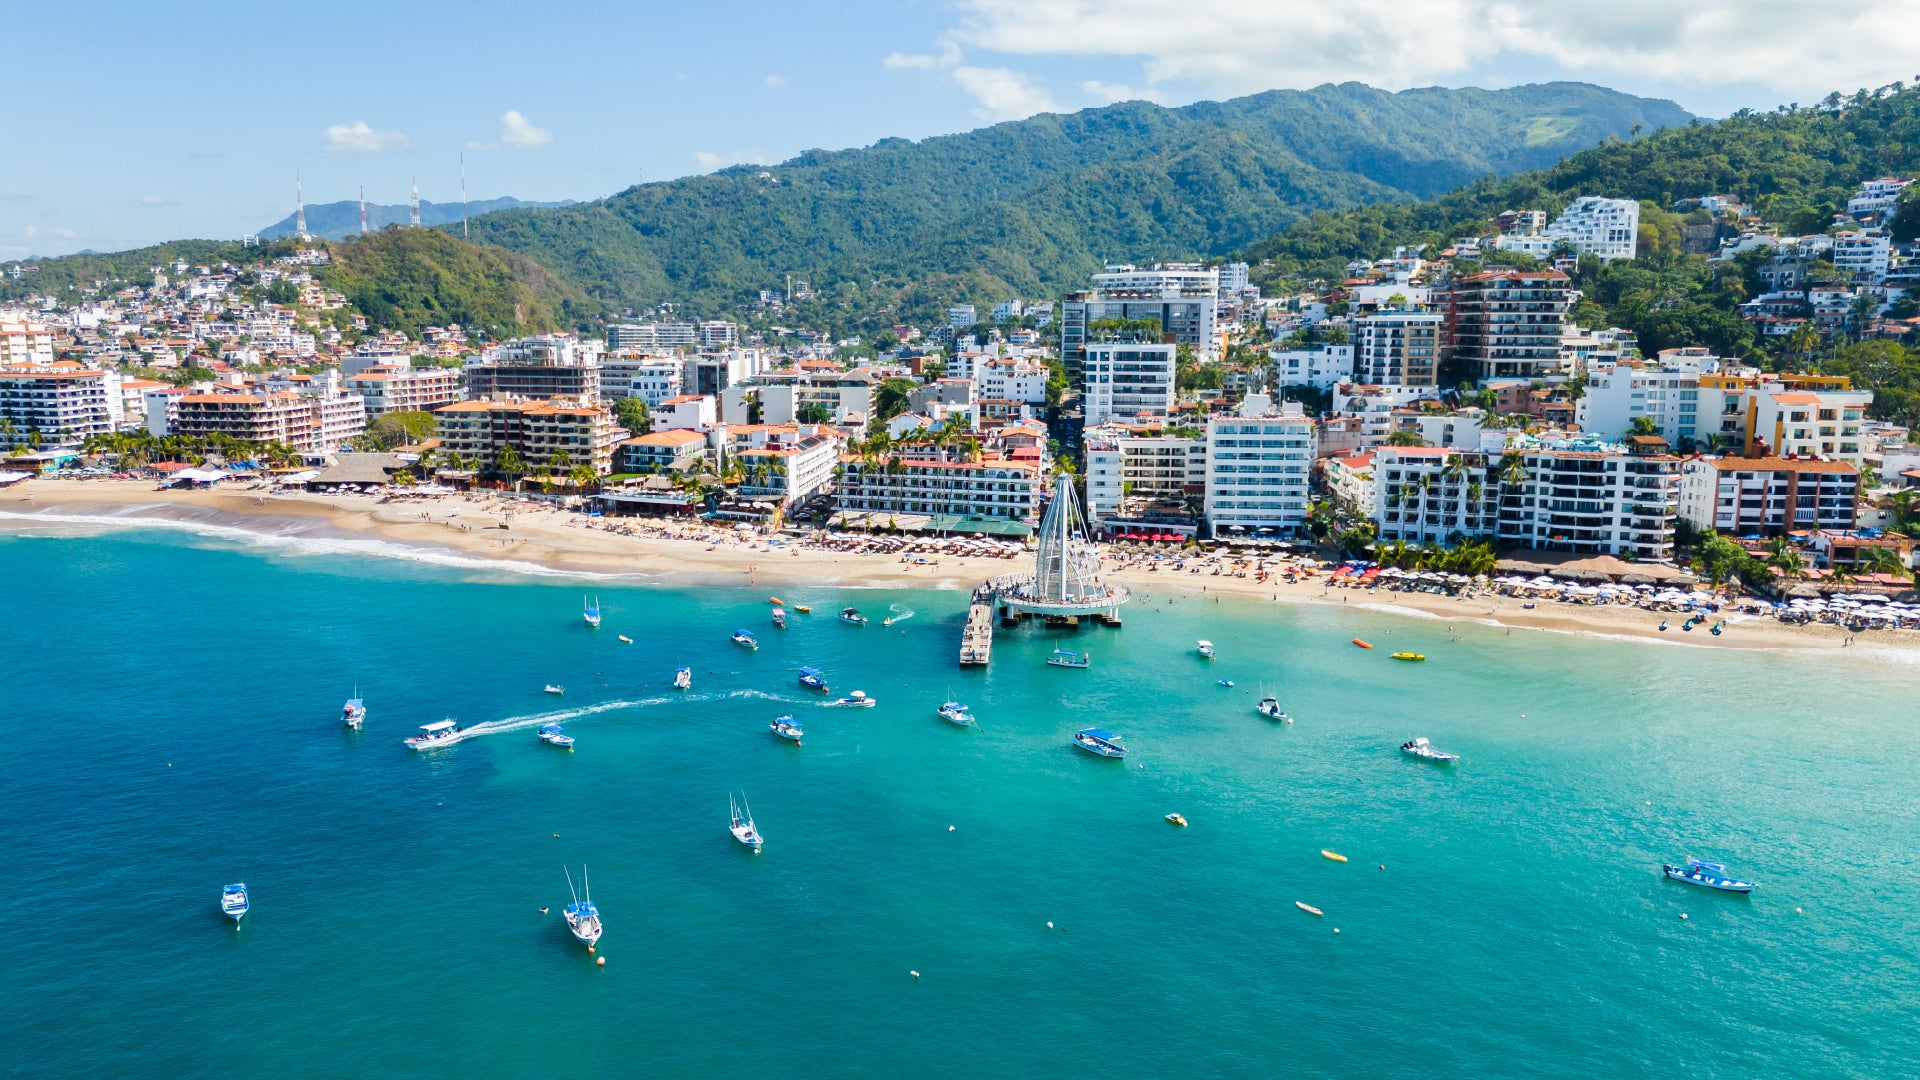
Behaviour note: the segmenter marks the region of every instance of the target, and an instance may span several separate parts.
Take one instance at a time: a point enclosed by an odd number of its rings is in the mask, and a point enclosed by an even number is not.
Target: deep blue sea
[[[13,732],[1,791],[0,1072],[18,1076],[1290,1076],[1908,1076],[1920,1071],[1920,776],[1915,667],[1888,657],[1743,653],[1503,631],[1335,608],[1142,597],[1119,630],[1001,632],[988,671],[954,665],[966,593],[778,589],[815,612],[774,631],[765,590],[672,591],[637,581],[531,576],[168,533],[0,536],[0,700]],[[606,927],[600,968],[565,931],[566,867],[586,865]],[[1760,887],[1744,898],[1663,880],[1661,862],[1719,857]],[[825,709],[795,683],[802,664],[880,700],[868,711]],[[418,725],[451,716],[490,733],[428,755],[401,744]],[[728,792],[745,792],[767,843],[756,857],[726,835]],[[1067,746],[1085,725],[1122,732],[1134,756],[1098,761]],[[254,908],[237,933],[216,905],[222,884],[245,880]],[[1396,746],[1419,734],[1465,759],[1451,768],[1406,759]],[[942,724],[934,709],[949,697],[972,705],[980,731]],[[771,738],[766,722],[788,712],[807,728],[803,747]],[[1297,723],[1280,727],[1253,713],[1262,690],[1278,695]],[[564,718],[577,752],[542,746],[533,727]],[[1092,652],[1087,672],[1041,664],[1061,644]],[[356,686],[371,714],[357,735],[336,719]],[[605,627],[582,626],[582,594],[599,595]],[[876,617],[864,630],[832,619],[849,602]],[[760,634],[752,654],[728,643],[736,626]],[[688,694],[668,686],[681,663],[697,673]],[[1420,666],[1387,659],[1401,647],[1429,655]],[[1195,638],[1216,642],[1217,662],[1196,658]]]

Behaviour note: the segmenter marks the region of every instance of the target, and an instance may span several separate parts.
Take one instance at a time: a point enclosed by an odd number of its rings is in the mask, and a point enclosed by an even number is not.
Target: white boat
[[[236,922],[236,929],[241,919],[246,915],[250,908],[247,886],[243,883],[225,885],[220,900],[222,913]]]
[[[537,731],[537,737],[546,744],[563,748],[571,749],[575,741],[573,737],[565,735],[561,725],[556,723],[542,725]]]
[[[1204,640],[1197,640],[1196,647],[1199,656],[1210,659],[1216,658],[1216,651],[1214,646],[1210,641]]]
[[[803,729],[794,723],[792,716],[782,716],[772,721],[769,726],[770,731],[778,737],[800,744],[804,734]]]
[[[601,615],[597,597],[589,599],[583,598],[584,609],[583,614],[585,625],[591,628],[598,628],[601,624]]]
[[[1281,708],[1276,698],[1270,696],[1262,698],[1256,706],[1256,710],[1258,714],[1268,718],[1286,723],[1292,723],[1292,717]]]
[[[436,749],[460,741],[472,733],[467,729],[461,728],[456,721],[450,719],[421,726],[422,734],[405,740],[408,746],[416,750],[425,750]]]
[[[784,608],[776,607],[772,609],[772,622],[774,627],[778,629],[785,629],[787,625],[785,612]]]
[[[1755,883],[1733,877],[1725,865],[1689,857],[1684,865],[1663,864],[1663,871],[1668,878],[1718,890],[1739,893],[1751,893]]]
[[[876,700],[866,695],[863,691],[853,690],[849,696],[841,698],[827,704],[836,707],[861,708],[871,707],[877,704]]]
[[[543,691],[549,694],[564,696],[565,691],[564,686],[553,684],[546,684]]]
[[[603,933],[603,928],[597,909],[591,900],[586,869],[583,864],[583,875],[582,890],[586,896],[574,892],[570,871],[566,871],[573,902],[564,909],[564,916],[570,932],[592,952]]]
[[[752,650],[757,650],[759,646],[755,637],[747,630],[743,628],[735,631],[730,639],[735,645]]]
[[[1073,739],[1073,745],[1085,751],[1102,757],[1113,758],[1124,758],[1129,750],[1120,744],[1121,736],[1101,729],[1089,728],[1077,732]]]
[[[737,805],[730,792],[729,796],[731,820],[729,831],[738,842],[749,847],[757,854],[762,850],[763,839],[757,831],[743,793]]]
[[[1459,761],[1459,755],[1441,751],[1431,746],[1427,738],[1420,737],[1403,744],[1400,748],[1406,754],[1427,760],[1442,763],[1450,763]]]
[[[965,705],[957,702],[948,702],[939,707],[938,714],[942,719],[959,726],[976,726],[976,721]]]
[[[1090,654],[1081,653],[1068,650],[1056,649],[1045,661],[1047,665],[1067,668],[1084,669],[1090,667]]]
[[[838,616],[839,620],[850,625],[863,626],[868,622],[867,618],[852,607],[847,607],[842,609]]]
[[[673,684],[676,689],[683,690],[690,689],[692,676],[690,667],[683,666],[676,669],[673,680]]]
[[[344,726],[357,731],[361,729],[366,715],[366,711],[363,701],[359,695],[356,686],[353,697],[347,699],[344,706],[342,720]]]

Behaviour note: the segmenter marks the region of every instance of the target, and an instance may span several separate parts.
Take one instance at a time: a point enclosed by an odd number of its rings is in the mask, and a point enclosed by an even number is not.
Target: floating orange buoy
[[[605,957],[599,957],[596,962],[599,967],[604,967],[605,963]]]
[[[1354,645],[1364,649],[1371,649],[1375,647],[1371,644],[1358,638],[1351,639]]]

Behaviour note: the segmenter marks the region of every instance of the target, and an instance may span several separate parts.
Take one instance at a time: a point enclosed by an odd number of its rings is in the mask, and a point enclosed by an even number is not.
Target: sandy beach
[[[649,582],[676,586],[915,588],[969,590],[985,579],[1024,568],[1024,560],[943,555],[917,563],[896,555],[849,552],[790,542],[770,546],[764,538],[714,527],[633,519],[596,519],[482,493],[405,496],[315,494],[244,487],[194,491],[157,489],[152,480],[38,479],[0,493],[0,529],[23,531],[58,525],[106,524],[95,519],[165,519],[267,532],[310,529],[322,536],[384,541],[481,560],[589,574],[630,574]],[[1281,577],[1238,576],[1221,561],[1203,561],[1198,572],[1151,569],[1138,560],[1108,569],[1106,578],[1129,587],[1142,602],[1162,602],[1171,596],[1340,605],[1453,623],[1479,622],[1508,628],[1632,638],[1683,646],[1744,649],[1844,648],[1850,631],[1828,624],[1789,625],[1767,616],[1729,614],[1723,635],[1659,630],[1661,614],[1624,606],[1600,606],[1541,600],[1530,610],[1514,598],[1484,595],[1472,598],[1327,587],[1324,573],[1292,584]],[[1853,634],[1856,648],[1920,647],[1920,631],[1872,630]]]

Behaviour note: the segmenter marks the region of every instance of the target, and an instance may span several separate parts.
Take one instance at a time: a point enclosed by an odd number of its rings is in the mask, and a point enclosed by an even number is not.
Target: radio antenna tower
[[[460,178],[462,209],[462,227],[463,239],[468,239],[468,225],[467,220],[468,214],[466,181],[464,169],[464,151],[459,155],[460,169]]]
[[[419,228],[421,224],[419,195],[417,183],[417,177],[413,178],[410,217],[410,227]]]
[[[364,185],[361,185],[359,193],[360,235],[365,236],[368,231],[368,227],[364,194]]]
[[[300,174],[297,170],[296,175],[296,212],[295,233],[297,238],[301,240],[309,240],[309,235],[304,210],[302,182]]]

